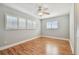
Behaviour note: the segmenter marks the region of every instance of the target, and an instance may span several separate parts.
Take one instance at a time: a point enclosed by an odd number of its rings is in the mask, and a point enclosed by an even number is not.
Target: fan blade
[[[47,12],[43,12],[43,14],[45,14],[49,15],[49,13]]]
[[[48,10],[48,8],[43,8],[43,10]]]

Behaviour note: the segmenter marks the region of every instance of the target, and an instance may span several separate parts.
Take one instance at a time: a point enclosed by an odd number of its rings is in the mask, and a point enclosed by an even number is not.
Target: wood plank
[[[61,54],[61,55],[71,55],[72,54],[71,48],[69,42],[65,40],[59,40],[59,39],[57,40],[57,39],[52,39],[53,38],[41,37],[34,40],[32,40],[16,46],[14,47],[13,47],[0,51],[0,55],[45,55],[49,53],[50,54],[53,53],[53,54],[56,53],[56,51],[53,51],[54,50],[54,48],[57,48],[58,54]],[[47,52],[47,49],[49,50],[49,52]],[[50,46],[52,46],[50,47]],[[50,50],[52,50],[50,51]],[[52,52],[51,52],[52,51]]]

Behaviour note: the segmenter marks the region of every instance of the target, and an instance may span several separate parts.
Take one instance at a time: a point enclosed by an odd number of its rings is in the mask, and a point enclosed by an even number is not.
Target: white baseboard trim
[[[65,40],[69,41],[69,39],[65,38],[56,37],[50,36],[40,36],[42,37],[46,37],[51,38],[55,39],[53,38],[61,40]]]
[[[0,50],[8,49],[8,48],[21,44],[31,40],[33,40],[40,37],[41,36],[39,36],[29,39],[18,42],[10,45],[5,45],[7,46],[0,47]]]

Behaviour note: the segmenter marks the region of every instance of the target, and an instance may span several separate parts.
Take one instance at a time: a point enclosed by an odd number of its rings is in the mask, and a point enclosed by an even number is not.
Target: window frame
[[[56,20],[52,20],[54,21],[47,21],[46,26],[47,29],[58,29],[59,27],[59,22]],[[57,22],[55,26],[58,26],[56,28],[51,26],[54,26],[54,22]],[[50,26],[50,28],[47,27]],[[50,23],[49,25],[47,24]]]

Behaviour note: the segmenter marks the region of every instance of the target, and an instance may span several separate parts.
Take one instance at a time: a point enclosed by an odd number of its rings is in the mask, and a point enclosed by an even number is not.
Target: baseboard
[[[33,40],[40,37],[41,36],[36,36],[38,37],[33,37],[33,38],[21,41],[10,45],[5,45],[7,46],[0,47],[0,50],[8,49],[8,48],[21,44],[31,40]]]
[[[75,50],[72,45],[71,41],[69,39],[71,50],[72,50],[72,54],[75,54],[75,51],[73,50]]]
[[[40,36],[42,37],[46,37],[51,38],[55,39],[53,38],[61,40],[65,40],[69,41],[69,39],[65,38],[58,37],[48,36]]]

